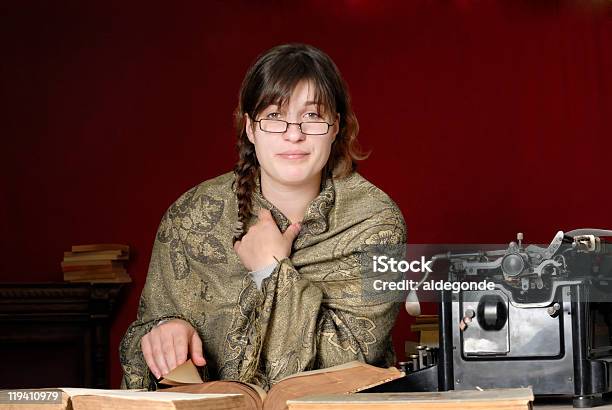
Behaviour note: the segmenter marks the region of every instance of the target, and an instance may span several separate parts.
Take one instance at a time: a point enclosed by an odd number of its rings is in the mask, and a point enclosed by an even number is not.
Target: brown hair
[[[252,119],[256,119],[259,113],[272,104],[281,106],[287,102],[296,85],[303,80],[311,81],[315,89],[315,99],[324,111],[333,115],[340,114],[339,131],[332,145],[329,158],[323,170],[323,178],[330,176],[343,179],[356,169],[356,161],[366,158],[367,154],[362,153],[357,145],[358,123],[351,107],[349,93],[337,67],[328,55],[313,46],[302,44],[287,44],[274,47],[260,56],[247,72],[241,86],[238,106],[235,113],[236,127],[238,136],[237,147],[239,158],[234,170],[236,177],[235,182],[238,204],[238,217],[241,227],[245,227],[250,218],[252,209],[251,198],[259,172],[259,167],[254,146],[247,137],[245,113]],[[245,232],[239,228],[235,233],[235,239],[241,238]]]

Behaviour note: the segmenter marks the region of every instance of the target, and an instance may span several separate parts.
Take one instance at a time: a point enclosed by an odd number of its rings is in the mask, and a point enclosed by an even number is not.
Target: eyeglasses
[[[258,123],[261,131],[272,133],[285,133],[287,130],[289,125],[297,125],[302,133],[308,135],[323,135],[328,133],[330,127],[334,125],[335,123],[330,124],[326,122],[310,122],[292,123],[282,120],[268,119],[254,120],[253,122]]]

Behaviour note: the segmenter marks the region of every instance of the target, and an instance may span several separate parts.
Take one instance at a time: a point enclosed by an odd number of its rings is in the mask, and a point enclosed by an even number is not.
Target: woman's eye
[[[272,112],[274,113],[270,113],[265,117],[272,119],[278,119],[280,117],[280,113],[276,112]]]
[[[319,119],[321,118],[319,114],[315,112],[309,112],[311,113],[306,113],[306,118],[309,119]]]

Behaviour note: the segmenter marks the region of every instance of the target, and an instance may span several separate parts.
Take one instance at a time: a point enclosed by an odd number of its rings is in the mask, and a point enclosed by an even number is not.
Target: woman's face
[[[332,118],[330,113],[320,112],[318,106],[314,101],[315,90],[310,82],[303,80],[296,85],[287,103],[283,106],[270,105],[260,112],[256,120],[268,119],[283,120],[292,123],[319,121],[334,123],[325,135],[307,135],[302,133],[297,125],[289,125],[285,133],[273,133],[262,131],[259,123],[254,123],[247,115],[246,122],[246,129],[249,140],[254,144],[258,161],[260,165],[262,178],[269,178],[282,185],[300,185],[319,179],[321,172],[329,157],[332,144],[338,132],[339,127],[337,118]]]

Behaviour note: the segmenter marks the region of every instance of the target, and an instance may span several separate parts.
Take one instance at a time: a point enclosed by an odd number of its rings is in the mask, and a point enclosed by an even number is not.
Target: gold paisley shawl
[[[233,250],[232,239],[237,219],[237,206],[233,173],[227,173],[198,185],[181,196],[165,213],[157,232],[145,285],[142,292],[136,319],[129,327],[120,345],[120,359],[124,372],[122,388],[153,388],[153,375],[149,372],[140,347],[140,340],[160,319],[181,318],[193,324],[203,342],[207,379],[229,379],[255,383],[268,390],[276,380],[301,371],[328,367],[355,360],[386,367],[394,364],[395,358],[390,336],[400,305],[392,300],[363,299],[363,281],[365,246],[380,244],[403,244],[406,240],[405,224],[400,210],[387,195],[356,172],[345,178],[324,180],[320,194],[309,205],[289,258],[282,259],[269,278],[265,279],[260,292]],[[284,232],[291,222],[262,195],[258,184],[253,195],[253,214],[248,226],[256,222],[256,215],[262,207],[270,210],[280,230]]]

